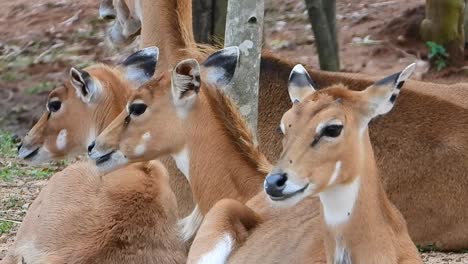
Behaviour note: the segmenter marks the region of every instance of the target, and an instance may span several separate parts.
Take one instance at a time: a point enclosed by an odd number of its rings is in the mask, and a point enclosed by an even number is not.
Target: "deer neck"
[[[359,250],[356,250],[355,245],[359,245],[362,249],[363,244],[378,245],[382,236],[375,235],[379,233],[387,231],[389,223],[384,215],[388,215],[389,202],[378,179],[378,175],[373,153],[368,136],[363,147],[362,158],[356,162],[358,165],[353,173],[357,176],[350,182],[346,184],[339,184],[328,189],[319,194],[321,202],[324,221],[327,230],[325,240],[327,255],[332,263],[352,263],[351,259],[355,260],[359,259]]]
[[[235,142],[228,136],[223,124],[219,122],[207,101],[201,92],[199,100],[191,114],[187,117],[186,124],[186,128],[187,147],[190,154],[190,182],[195,199],[201,211],[204,215],[218,200],[225,198],[230,198],[245,202],[258,193],[261,189],[265,175],[258,171],[257,167],[248,162],[243,155],[238,149]]]
[[[142,9],[141,47],[156,46],[160,49],[157,72],[163,72],[172,67],[177,62],[190,56],[190,50],[196,46],[193,36],[192,17],[192,4],[191,0],[140,0]]]

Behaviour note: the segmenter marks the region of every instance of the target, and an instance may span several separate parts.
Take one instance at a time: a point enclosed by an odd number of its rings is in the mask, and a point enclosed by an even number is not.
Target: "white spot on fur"
[[[135,156],[139,156],[143,155],[146,150],[146,145],[145,143],[142,143],[138,144],[135,148],[134,152]]]
[[[239,49],[243,54],[245,56],[249,56],[249,49],[252,49],[254,45],[253,45],[254,43],[250,40],[245,40],[239,45]]]
[[[61,129],[56,139],[56,146],[58,150],[62,150],[66,147],[67,141],[67,130],[65,129]]]
[[[341,165],[342,165],[341,161],[337,161],[335,165],[335,169],[329,181],[328,185],[330,185],[334,184],[340,173],[341,169]]]
[[[144,154],[146,150],[146,146],[147,142],[151,137],[151,135],[149,132],[145,132],[141,137],[142,139],[140,143],[135,147],[134,153],[136,156],[140,156]]]
[[[233,248],[233,244],[234,242],[230,235],[225,233],[215,246],[212,251],[209,252],[202,256],[200,260],[199,259],[198,264],[217,264],[226,263],[229,256]]]
[[[334,186],[320,193],[319,195],[323,208],[325,221],[327,225],[331,226],[335,226],[344,223],[349,219],[351,215],[356,201],[358,197],[360,186],[360,177],[357,177],[352,183],[344,185],[340,184],[341,185]]]
[[[187,147],[184,147],[181,152],[172,155],[172,157],[176,163],[177,168],[182,172],[187,179],[188,181],[189,179],[189,174],[190,162],[189,151]]]
[[[196,205],[194,209],[189,216],[186,217],[179,221],[178,223],[180,230],[180,234],[182,238],[185,242],[190,240],[191,238],[195,236],[195,235],[202,223],[204,218],[199,209],[198,205]]]

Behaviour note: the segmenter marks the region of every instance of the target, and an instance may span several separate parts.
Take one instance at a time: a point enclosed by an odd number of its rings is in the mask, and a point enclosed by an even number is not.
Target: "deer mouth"
[[[40,147],[38,147],[34,149],[28,149],[20,145],[18,148],[18,156],[23,159],[26,160],[31,160],[33,157],[37,155],[40,149]]]
[[[110,151],[110,152],[102,156],[101,156],[95,160],[96,165],[100,165],[106,162],[106,161],[110,160],[111,157],[114,152],[115,154],[115,151]]]
[[[306,185],[299,189],[295,191],[289,192],[284,192],[279,195],[275,194],[275,195],[267,193],[271,200],[276,201],[282,201],[302,193],[309,187],[309,184],[306,184]]]

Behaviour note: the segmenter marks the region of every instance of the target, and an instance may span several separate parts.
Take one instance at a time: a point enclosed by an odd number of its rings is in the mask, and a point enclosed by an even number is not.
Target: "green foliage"
[[[0,156],[7,157],[14,157],[16,154],[16,145],[14,141],[13,135],[7,132],[0,131]]]
[[[5,221],[0,221],[0,234],[5,234],[10,232],[12,228],[14,223],[13,222]]]
[[[446,50],[443,46],[432,41],[427,41],[426,44],[429,50],[428,57],[429,59],[436,68],[438,72],[439,71],[445,68],[448,64],[447,60],[449,56],[449,55]]]
[[[47,92],[53,89],[55,85],[53,82],[50,82],[46,81],[48,82],[43,82],[36,85],[27,89],[26,92],[28,94],[38,94],[43,92]]]
[[[417,245],[417,247],[420,253],[430,252],[437,251],[437,249],[435,245],[433,244],[429,244],[427,245]]]

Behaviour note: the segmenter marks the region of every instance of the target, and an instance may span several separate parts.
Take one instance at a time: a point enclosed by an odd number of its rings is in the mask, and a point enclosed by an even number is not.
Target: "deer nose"
[[[287,174],[283,172],[278,172],[280,173],[276,173],[268,175],[265,180],[264,187],[267,194],[272,197],[280,197],[284,196],[283,192],[286,186],[286,182],[288,179]]]
[[[91,153],[93,149],[95,146],[95,141],[93,141],[88,147],[88,153]]]

